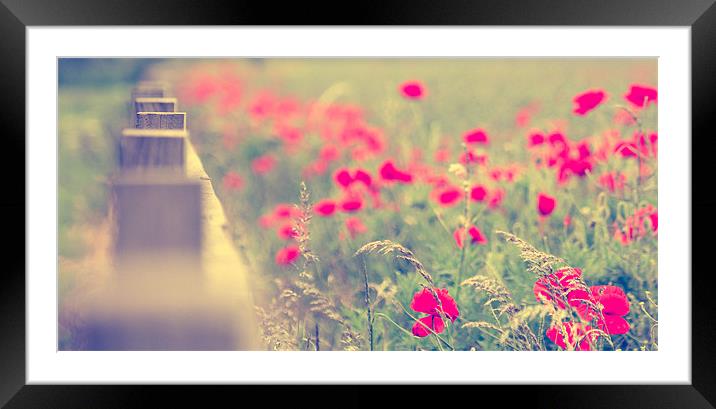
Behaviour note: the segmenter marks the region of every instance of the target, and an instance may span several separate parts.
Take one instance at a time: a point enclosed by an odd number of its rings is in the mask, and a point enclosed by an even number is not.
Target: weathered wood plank
[[[155,98],[139,97],[134,99],[134,115],[138,112],[176,112],[178,109],[178,103],[176,98],[167,98],[169,97]]]
[[[202,219],[201,186],[199,182],[174,175],[156,172],[149,174],[123,174],[113,182],[113,195],[116,224],[115,253],[120,259],[137,255],[158,254],[164,252],[200,253],[202,246]]]
[[[138,112],[136,115],[136,120],[135,127],[141,129],[177,129],[186,130],[186,113],[182,112]]]
[[[119,163],[122,170],[163,168],[176,170],[178,172],[183,172],[185,167],[186,145],[188,138],[188,132],[184,130],[146,129],[124,129],[121,134],[119,154]]]
[[[115,227],[113,238],[115,273],[110,275],[107,282],[87,299],[88,321],[88,349],[97,350],[251,350],[259,348],[258,333],[253,308],[254,304],[247,264],[239,258],[229,231],[226,216],[200,160],[188,138],[185,113],[160,111],[169,107],[143,105],[138,107],[153,111],[139,111],[133,116],[136,128],[123,130],[120,144],[122,173],[114,180],[112,188],[111,217]],[[174,171],[180,162],[184,168],[183,174]],[[157,99],[159,93],[148,96]]]

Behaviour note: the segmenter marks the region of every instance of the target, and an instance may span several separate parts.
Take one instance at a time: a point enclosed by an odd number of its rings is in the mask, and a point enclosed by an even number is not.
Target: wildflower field
[[[235,242],[250,269],[260,333],[268,350],[654,350],[658,349],[657,236],[657,72],[655,59],[568,60],[470,59],[235,59],[162,61],[151,67],[147,76],[169,82],[187,114],[191,139],[213,183],[228,217]]]

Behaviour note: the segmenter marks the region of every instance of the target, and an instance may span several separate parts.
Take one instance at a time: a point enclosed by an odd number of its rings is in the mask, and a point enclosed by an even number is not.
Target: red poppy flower
[[[628,216],[624,222],[623,226],[619,227],[615,221],[614,225],[615,229],[614,234],[615,239],[619,240],[623,245],[627,245],[636,239],[644,237],[649,233],[646,222],[648,219],[652,235],[656,235],[658,230],[658,212],[652,205],[648,205],[635,211],[633,215]]]
[[[470,197],[473,201],[482,202],[487,198],[488,192],[486,188],[481,185],[477,185],[471,188]]]
[[[383,163],[379,169],[379,173],[382,179],[386,181],[396,181],[402,183],[411,183],[413,179],[412,175],[396,168],[392,161],[388,160]]]
[[[487,155],[480,155],[473,151],[467,151],[469,152],[464,152],[460,155],[459,159],[460,163],[466,165],[474,163],[481,165],[485,165],[487,162]]]
[[[318,214],[319,216],[326,217],[330,216],[334,214],[336,209],[336,204],[333,200],[329,199],[325,199],[318,202],[314,205],[314,212]]]
[[[626,181],[626,178],[624,174],[620,172],[608,172],[601,175],[599,179],[599,184],[610,192],[614,193],[615,192],[624,190]]]
[[[348,217],[345,221],[345,225],[351,237],[354,238],[359,235],[367,232],[368,230],[361,220],[357,217]]]
[[[357,169],[353,177],[353,181],[359,181],[363,183],[366,187],[370,187],[372,183],[372,178],[369,172],[365,170],[361,169]]]
[[[484,235],[478,228],[474,226],[470,226],[467,231],[468,236],[469,235],[471,244],[486,245],[488,241]],[[455,230],[453,234],[454,239],[458,248],[462,249],[465,236],[465,227],[460,227]]]
[[[589,325],[583,326],[579,323],[568,322],[564,322],[551,327],[546,332],[546,337],[564,350],[589,351],[590,347],[589,341],[587,335],[592,329]],[[591,334],[592,339],[595,340],[595,335]]]
[[[544,144],[545,140],[545,136],[541,133],[539,132],[535,132],[528,135],[528,145],[529,147],[533,147],[538,146]]]
[[[292,263],[299,257],[300,253],[300,249],[296,245],[292,245],[283,248],[279,250],[276,254],[275,261],[277,265],[288,265]]]
[[[298,236],[298,234],[291,223],[282,226],[277,230],[277,234],[280,239],[287,240],[294,238]]]
[[[649,215],[650,220],[651,222],[651,226],[654,233],[656,233],[658,229],[658,213],[659,212],[655,211],[653,213]]]
[[[443,312],[453,323],[459,315],[459,311],[455,300],[448,294],[448,290],[436,288],[434,291],[438,298],[437,301],[431,289],[423,288],[422,290],[415,293],[411,302],[410,306],[414,311],[432,315],[439,315]],[[438,300],[440,301],[440,305],[438,305]]]
[[[505,195],[505,190],[501,188],[497,188],[492,191],[489,199],[488,206],[491,209],[496,209],[500,207],[504,199]]]
[[[489,144],[489,138],[485,130],[480,128],[475,128],[477,129],[470,130],[463,134],[463,139],[465,143],[470,144]]]
[[[552,145],[565,145],[566,143],[566,138],[563,133],[562,133],[558,131],[551,133],[548,137],[548,142]]]
[[[412,333],[417,337],[423,338],[429,335],[433,332],[438,333],[438,334],[443,332],[445,328],[445,325],[441,317],[437,315],[429,315],[422,318],[418,319],[412,328]]]
[[[319,157],[322,161],[329,162],[339,159],[340,153],[337,147],[331,145],[327,145],[322,147],[319,153]]]
[[[529,123],[531,119],[533,111],[533,107],[526,107],[517,112],[515,118],[515,126],[522,128],[526,127]]]
[[[629,301],[624,291],[620,287],[609,285],[602,285],[600,286],[592,286],[590,289],[592,297],[596,300],[601,307],[605,323],[600,323],[600,328],[612,335],[628,333],[630,325],[623,317],[629,313],[630,307]],[[587,313],[583,315],[588,315],[582,318],[590,318]]]
[[[434,161],[437,163],[445,163],[449,161],[450,159],[450,150],[446,148],[440,148],[435,151],[434,157]]]
[[[399,87],[400,92],[404,98],[414,100],[419,100],[424,98],[427,93],[425,86],[419,81],[412,80],[402,83]]]
[[[340,168],[342,169],[337,170],[334,176],[334,179],[339,186],[346,188],[354,181],[348,169],[344,168]]]
[[[549,216],[554,210],[556,206],[556,199],[553,197],[543,193],[539,193],[537,199],[537,208],[539,213],[543,216]]]
[[[577,115],[583,116],[594,109],[603,102],[607,99],[607,94],[602,90],[590,90],[585,92],[574,97],[573,101],[575,105],[573,112]]]
[[[251,166],[254,173],[259,174],[264,174],[270,172],[273,168],[277,160],[271,155],[267,154],[259,157],[253,160]]]
[[[631,157],[637,157],[638,149],[635,143],[629,142],[621,142],[616,145],[615,149],[615,153],[619,153],[621,156],[626,158]]]
[[[447,186],[438,188],[433,191],[432,195],[435,201],[444,207],[450,207],[455,205],[460,202],[463,195],[463,190],[455,186],[449,185]]]
[[[340,205],[342,211],[349,213],[359,211],[363,206],[363,200],[359,197],[355,196],[351,196],[343,200]]]
[[[301,216],[301,212],[295,205],[284,203],[280,203],[282,204],[277,204],[274,208],[274,217],[280,219],[295,218]]]
[[[636,107],[642,108],[646,106],[650,103],[657,103],[657,99],[658,95],[657,89],[649,86],[635,84],[630,86],[629,92],[624,95],[624,98],[629,102]]]
[[[583,300],[588,299],[589,295],[584,289],[579,288],[578,281],[582,274],[581,268],[562,268],[547,276],[539,278],[534,284],[533,291],[537,300],[544,303],[553,302],[560,309],[565,309],[567,305],[562,301],[566,297],[569,304],[575,307],[583,304]]]
[[[414,311],[424,313],[429,315],[418,320],[413,327],[413,334],[419,337],[425,337],[431,333],[426,326],[436,333],[441,333],[444,329],[444,323],[441,318],[442,313],[453,323],[459,315],[458,307],[454,299],[448,293],[448,289],[434,289],[437,298],[429,288],[425,288],[415,293],[410,306]]]
[[[236,172],[230,171],[225,175],[223,179],[223,183],[224,187],[228,190],[237,190],[241,189],[244,185],[244,181],[242,177]]]

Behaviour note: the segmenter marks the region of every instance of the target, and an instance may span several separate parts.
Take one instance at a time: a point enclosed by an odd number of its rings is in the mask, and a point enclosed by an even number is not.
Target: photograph
[[[458,351],[659,351],[658,198],[658,57],[335,57],[57,58],[57,351]]]

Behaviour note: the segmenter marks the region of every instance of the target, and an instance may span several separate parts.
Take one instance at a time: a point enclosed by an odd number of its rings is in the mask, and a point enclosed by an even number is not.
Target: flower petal
[[[625,334],[630,330],[630,325],[623,317],[614,315],[604,315],[606,326],[606,330],[610,335]]]
[[[431,330],[436,333],[440,333],[444,331],[445,326],[443,320],[438,316],[430,315],[417,320],[412,328],[412,332],[414,336],[421,337],[425,337],[431,334]]]
[[[436,313],[437,306],[437,302],[432,294],[429,289],[425,288],[420,291],[415,293],[411,302],[410,306],[414,311],[423,313],[428,314],[432,314]]]

